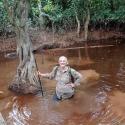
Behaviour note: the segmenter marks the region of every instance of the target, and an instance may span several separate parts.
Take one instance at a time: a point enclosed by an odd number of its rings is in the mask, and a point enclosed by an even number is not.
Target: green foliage
[[[43,16],[43,22],[42,24],[46,27],[51,21],[51,25],[53,22],[55,26],[58,27],[64,28],[73,27],[76,25],[77,25],[76,20],[76,14],[78,18],[83,24],[83,19],[85,18],[87,13],[87,9],[91,10],[90,11],[90,21],[93,22],[108,22],[115,21],[116,23],[120,23],[125,22],[125,1],[123,0],[30,0],[30,7],[29,20],[30,20],[32,25],[37,26],[39,25],[40,21],[39,19],[42,13],[46,14],[48,16]],[[3,2],[1,0],[0,3],[0,30],[3,30],[5,26],[5,25],[9,25],[9,23],[6,11],[3,6]],[[14,0],[9,0],[10,5],[13,6],[13,4]],[[37,6],[41,5],[41,7],[40,8]]]
[[[0,32],[2,32],[5,30],[5,26],[6,28],[9,24],[9,21],[7,15],[7,14],[3,6],[3,2],[0,1]]]
[[[54,9],[55,11],[55,8],[52,2],[52,1],[49,0],[45,6],[43,8],[44,11],[48,13],[51,13]]]

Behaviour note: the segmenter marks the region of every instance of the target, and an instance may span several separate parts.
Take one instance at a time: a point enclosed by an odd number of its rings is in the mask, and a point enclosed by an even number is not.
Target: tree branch
[[[10,21],[12,24],[13,26],[13,21],[14,13],[11,6],[11,9],[9,6],[8,0],[3,0],[4,6],[6,10],[9,17]]]

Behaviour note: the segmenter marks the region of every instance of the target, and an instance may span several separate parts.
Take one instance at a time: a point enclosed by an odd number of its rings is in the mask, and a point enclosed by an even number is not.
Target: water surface
[[[40,93],[37,95],[18,95],[8,91],[7,87],[12,80],[14,75],[16,71],[16,68],[18,64],[18,59],[1,59],[0,64],[0,91],[4,92],[4,96],[0,96],[0,109],[8,125],[124,125],[125,123],[125,90],[125,45],[117,46],[106,47],[100,48],[93,48],[89,49],[89,61],[86,60],[85,50],[81,48],[80,49],[70,50],[53,51],[49,52],[50,51],[45,51],[44,55],[43,60],[41,54],[35,54],[39,69],[42,73],[51,71],[53,66],[57,64],[58,58],[59,56],[64,55],[68,57],[70,65],[74,68],[79,71],[90,69],[94,70],[100,74],[100,79],[94,84],[88,87],[84,87],[82,82],[79,89],[77,87],[75,96],[72,99],[58,102],[53,100],[53,94],[55,90],[55,81],[48,80],[46,79],[42,79],[43,86],[44,90],[44,98]]]

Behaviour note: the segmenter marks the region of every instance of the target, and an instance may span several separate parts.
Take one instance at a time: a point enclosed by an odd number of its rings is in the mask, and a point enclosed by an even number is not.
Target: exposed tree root
[[[10,85],[9,84],[9,89],[17,93],[24,94],[36,94],[40,91],[41,91],[40,87],[34,85],[29,83],[15,83],[17,82],[13,83]]]

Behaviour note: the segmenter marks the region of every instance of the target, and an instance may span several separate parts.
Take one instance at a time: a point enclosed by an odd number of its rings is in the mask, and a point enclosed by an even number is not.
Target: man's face
[[[67,60],[65,58],[61,58],[59,61],[59,64],[61,67],[65,67],[67,64]]]

